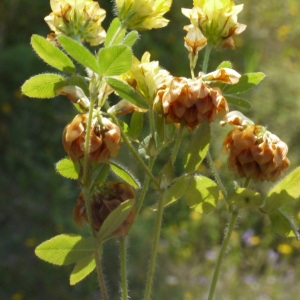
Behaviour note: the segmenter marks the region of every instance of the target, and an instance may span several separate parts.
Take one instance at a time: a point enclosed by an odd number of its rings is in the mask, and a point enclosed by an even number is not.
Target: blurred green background
[[[54,163],[65,156],[61,143],[61,132],[76,112],[64,98],[45,100],[28,99],[20,94],[21,84],[32,75],[50,70],[33,52],[30,46],[30,36],[35,33],[45,36],[49,31],[43,19],[50,11],[49,1],[1,0],[0,5],[0,184],[0,231],[0,299],[20,300],[27,299],[79,299],[84,300],[99,299],[96,276],[92,275],[74,287],[70,287],[68,277],[73,267],[56,267],[41,261],[34,256],[34,246],[59,233],[79,232],[72,219],[72,212],[79,190],[77,183],[64,179],[55,173]],[[299,165],[300,125],[300,86],[300,5],[298,0],[245,1],[244,11],[239,15],[239,22],[248,25],[246,31],[235,39],[238,49],[217,51],[213,53],[210,66],[211,71],[223,60],[231,60],[238,73],[261,71],[268,75],[261,85],[247,95],[253,106],[252,110],[242,112],[258,123],[264,125],[288,144],[292,169]],[[216,299],[298,299],[300,291],[300,242],[292,239],[285,239],[273,234],[268,221],[252,211],[244,211],[241,215],[232,239],[217,288]],[[195,300],[206,299],[215,261],[219,248],[228,216],[224,203],[220,202],[215,213],[203,216],[191,211],[182,201],[167,209],[165,213],[153,299]],[[152,59],[157,60],[175,76],[189,76],[187,52],[183,46],[183,26],[189,22],[180,12],[181,7],[192,7],[192,1],[173,0],[172,10],[167,15],[171,22],[167,28],[143,33],[134,50],[138,57],[147,50],[151,53]],[[142,299],[153,228],[153,213],[146,207],[132,229],[128,250],[129,287],[132,299]],[[111,299],[119,299],[118,246],[113,240],[105,247],[104,266]],[[226,173],[226,155],[221,154],[222,138],[229,131],[226,127],[221,130],[216,127],[214,131],[214,157],[218,167]],[[107,10],[107,17],[103,25],[106,29],[112,17],[112,1],[99,1],[101,6]],[[270,186],[264,184],[259,187],[264,190]]]

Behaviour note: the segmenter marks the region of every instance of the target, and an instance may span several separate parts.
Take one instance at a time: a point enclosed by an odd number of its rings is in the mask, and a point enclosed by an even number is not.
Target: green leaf
[[[113,76],[120,75],[126,72],[131,68],[132,64],[132,53],[130,48],[124,45],[116,45],[106,48],[102,48],[99,52],[98,60],[99,66],[99,74],[106,76]]]
[[[184,175],[184,176],[177,178],[176,178],[171,186],[167,191],[167,193],[165,197],[165,205],[163,206],[168,206],[174,203],[185,195],[187,189],[189,185],[190,176]]]
[[[263,211],[269,212],[278,208],[285,204],[295,200],[300,197],[300,167],[298,167],[294,170],[272,188],[269,192],[266,198],[264,206],[262,208]]]
[[[85,257],[91,255],[94,251],[94,245],[92,239],[83,238],[82,236],[73,234],[62,234],[57,236],[56,236],[51,239],[44,242],[37,246],[35,250],[35,254],[41,259],[47,262],[57,265],[67,265],[71,264],[76,263]]]
[[[137,140],[143,128],[144,115],[145,114],[140,112],[134,111],[131,118],[130,125],[130,136],[133,140]]]
[[[195,130],[194,131],[185,156],[184,159],[184,167],[187,173],[191,173],[197,170],[203,160],[206,156],[209,149],[210,141],[210,125],[208,121],[204,122]]]
[[[128,46],[128,47],[132,47],[138,38],[139,36],[137,31],[132,31],[128,33],[125,37],[122,42],[122,44]]]
[[[224,61],[216,68],[219,69],[224,68],[228,68],[232,69],[232,63],[229,61]]]
[[[167,189],[168,187],[171,183],[173,179],[174,175],[174,169],[171,158],[169,159],[162,169],[158,175],[159,187],[162,189]]]
[[[102,185],[105,181],[107,177],[109,174],[110,168],[110,164],[106,163],[99,164],[97,163],[95,168],[93,170],[91,182],[91,186],[96,185]]]
[[[265,75],[265,74],[261,72],[256,72],[258,73],[250,73],[242,75],[240,79],[239,78],[239,82],[233,85],[228,85],[224,90],[224,94],[238,94],[246,91],[252,88],[257,85],[264,79]]]
[[[225,97],[228,103],[232,104],[241,108],[250,109],[252,107],[250,103],[246,100],[242,98],[233,96],[231,96],[224,94]]]
[[[58,69],[59,70],[69,73],[74,74],[76,70],[74,65],[70,58],[58,48],[51,43],[46,39],[41,36],[34,34],[31,39],[31,43],[33,48],[39,56],[41,58],[47,63],[51,66]]]
[[[76,165],[72,160],[68,158],[64,158],[55,164],[56,171],[61,175],[64,177],[71,179],[77,180],[79,171],[78,164],[76,167]]]
[[[283,236],[288,237],[296,237],[299,241],[300,237],[299,228],[298,228],[293,219],[290,215],[283,210],[279,209],[276,210],[271,212],[269,215],[272,225],[274,231]]]
[[[199,176],[197,175],[190,178],[189,184],[185,194],[186,201],[189,207],[196,210],[197,212],[204,213],[208,213],[212,211],[216,206],[219,194],[219,191],[215,182],[208,178],[204,176]]]
[[[134,188],[140,188],[140,185],[136,179],[134,178],[132,174],[122,166],[115,163],[111,161],[110,164],[110,166],[112,170],[115,174],[126,182]]]
[[[133,88],[125,82],[125,81],[114,78],[108,78],[110,77],[106,78],[107,83],[119,94],[119,96],[127,100],[133,104],[141,108],[148,109],[148,104],[145,98]]]
[[[73,75],[75,76],[69,76],[71,77],[67,78],[67,85],[72,86],[77,86],[81,88],[84,92],[84,93],[88,98],[89,94],[89,89],[86,81],[83,76]]]
[[[103,242],[107,239],[110,238],[114,231],[116,231],[128,216],[134,207],[135,202],[132,198],[123,202],[115,209],[110,213],[103,223],[98,233],[98,236],[99,242]]]
[[[70,285],[75,285],[86,277],[95,269],[96,265],[95,261],[94,254],[84,258],[78,262],[76,264],[70,276]]]
[[[29,97],[36,98],[52,98],[56,96],[56,92],[59,88],[60,89],[66,85],[66,82],[64,77],[57,74],[48,73],[44,74],[41,74],[34,76],[29,79],[22,85],[21,89],[22,93]]]
[[[120,30],[121,26],[121,23],[119,19],[117,18],[115,18],[111,23],[107,31],[106,37],[105,41],[104,46],[107,47],[114,45],[120,44],[126,33],[126,29],[124,28]]]
[[[251,208],[249,207],[257,208],[261,205],[263,201],[261,195],[257,192],[256,191],[244,188],[237,188],[234,192],[234,193],[229,196],[227,201],[231,204],[236,206],[239,208]]]
[[[85,47],[81,44],[68,37],[62,35],[58,37],[58,40],[61,45],[69,55],[82,65],[89,68],[93,71],[97,73],[99,73],[99,68],[98,63],[95,56]]]

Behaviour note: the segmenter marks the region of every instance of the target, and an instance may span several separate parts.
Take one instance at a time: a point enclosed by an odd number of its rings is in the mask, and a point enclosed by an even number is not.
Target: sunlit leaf
[[[75,67],[73,63],[69,57],[57,47],[53,45],[53,44],[43,37],[35,34],[31,38],[31,43],[33,48],[39,56],[41,58],[47,63],[51,66],[57,69],[71,74],[75,73]]]
[[[265,74],[261,72],[256,72],[258,73],[250,73],[242,75],[240,79],[239,78],[239,82],[233,85],[228,85],[224,91],[224,94],[238,94],[246,91],[256,86],[257,85],[264,79],[265,75]]]
[[[195,209],[195,211],[202,213],[208,213],[212,211],[216,206],[219,194],[219,191],[215,182],[208,178],[204,176],[199,176],[197,175],[190,178],[188,187],[186,190],[185,198],[187,203],[190,208]]]
[[[99,242],[102,242],[109,238],[110,238],[114,231],[116,231],[128,216],[132,210],[134,206],[135,201],[132,199],[130,199],[123,202],[115,209],[110,213],[103,223],[98,233],[98,236]]]
[[[21,87],[22,93],[29,97],[36,98],[52,98],[56,96],[58,94],[55,92],[65,86],[66,82],[64,77],[57,74],[47,73],[45,74],[40,74],[32,77],[26,81],[25,82]]]
[[[185,176],[180,177],[175,179],[172,185],[171,186],[167,191],[165,198],[165,206],[171,205],[184,196],[189,185],[189,182],[190,176],[185,175]]]
[[[261,205],[263,200],[262,199],[261,195],[257,192],[256,191],[244,188],[237,188],[234,192],[234,193],[229,196],[227,200],[230,204],[234,205],[238,208],[242,208],[257,207],[257,208]]]
[[[223,61],[217,68],[217,69],[228,68],[232,69],[232,63],[229,61]]]
[[[62,35],[58,37],[58,40],[61,45],[69,55],[82,65],[89,68],[94,71],[94,72],[99,73],[99,68],[98,63],[95,56],[85,47],[81,44],[74,40],[68,37]]]
[[[123,40],[122,43],[123,44],[129,47],[132,47],[138,38],[139,36],[137,31],[132,31],[128,33]]]
[[[50,239],[44,242],[37,246],[35,250],[35,254],[41,259],[47,262],[57,265],[67,265],[71,264],[76,263],[85,257],[91,255],[94,251],[94,247],[92,239],[83,238],[82,236],[73,234],[61,234]]]
[[[140,184],[138,182],[129,171],[125,169],[126,168],[113,162],[110,162],[110,166],[112,170],[115,174],[126,182],[130,185],[135,188],[139,188],[140,186]]]
[[[225,97],[228,103],[236,106],[242,108],[246,109],[250,109],[252,107],[250,103],[246,100],[240,97],[231,96],[224,94]]]
[[[276,209],[281,206],[287,203],[291,202],[300,197],[300,167],[298,167],[294,170],[284,178],[271,189],[268,194],[263,207],[262,208],[264,211],[269,212]]]
[[[131,118],[130,125],[130,136],[133,140],[137,140],[143,128],[144,114],[144,113],[134,111]]]
[[[184,158],[184,166],[187,173],[191,173],[197,170],[203,160],[206,156],[209,149],[210,141],[210,124],[207,122],[203,122],[193,133],[190,142],[189,142],[185,157]]]
[[[56,163],[55,167],[57,172],[64,177],[71,179],[77,180],[78,178],[78,167],[72,160],[68,158],[65,158]]]
[[[119,19],[120,18],[115,18],[111,23],[107,31],[106,37],[105,41],[104,46],[107,47],[114,45],[120,44],[125,35],[126,31],[125,27],[121,29],[121,23]]]
[[[108,78],[110,77],[106,78],[107,83],[119,94],[119,96],[127,100],[133,104],[141,108],[148,109],[148,104],[145,98],[133,88],[124,81],[114,78]]]
[[[86,277],[95,269],[96,265],[95,261],[94,254],[91,255],[86,257],[82,259],[76,263],[72,272],[70,276],[70,285],[75,285]]]
[[[106,48],[102,48],[99,52],[98,60],[99,66],[99,74],[106,76],[113,76],[120,75],[124,73],[130,69],[132,65],[132,53],[130,48],[124,45],[116,45]]]

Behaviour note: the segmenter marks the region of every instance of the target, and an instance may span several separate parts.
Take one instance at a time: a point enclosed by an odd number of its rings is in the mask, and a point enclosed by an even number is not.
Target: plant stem
[[[127,247],[126,245],[127,237],[122,237],[119,239],[120,243],[120,257],[121,275],[121,286],[122,296],[122,300],[127,300],[128,298],[127,278],[126,261],[126,251]]]
[[[155,269],[157,253],[158,251],[158,247],[160,236],[164,206],[165,196],[167,191],[163,190],[160,194],[160,198],[158,203],[158,207],[156,220],[154,236],[152,249],[149,268],[148,273],[145,291],[144,300],[150,300],[152,288]]]
[[[178,133],[174,147],[172,151],[171,158],[172,165],[173,165],[176,159],[178,153],[179,147],[180,147],[183,134],[184,126],[184,122],[181,122],[180,127],[178,131]]]
[[[208,66],[209,57],[212,49],[212,46],[211,45],[207,45],[205,49],[204,57],[203,62],[202,72],[205,73],[207,72]]]
[[[208,300],[213,300],[215,290],[223,259],[225,255],[226,250],[232,234],[234,227],[236,221],[238,216],[238,210],[233,208],[229,222],[227,230],[226,229],[225,234],[221,249],[218,257],[214,272],[213,277],[211,284],[209,293]]]

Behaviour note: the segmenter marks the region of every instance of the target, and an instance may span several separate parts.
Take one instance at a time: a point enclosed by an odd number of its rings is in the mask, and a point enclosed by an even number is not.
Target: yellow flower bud
[[[137,0],[116,0],[116,7],[119,18],[123,23],[124,27],[131,29],[140,30],[148,30],[167,26],[169,21],[162,16],[169,11],[173,0],[143,0],[145,1]]]
[[[90,0],[50,0],[50,2],[52,13],[45,17],[45,21],[56,36],[62,34],[78,40],[89,42],[93,46],[98,45],[105,41],[106,34],[100,23],[104,20],[106,14],[105,10],[101,9],[98,2]],[[56,39],[52,32],[48,37],[52,40]]]

